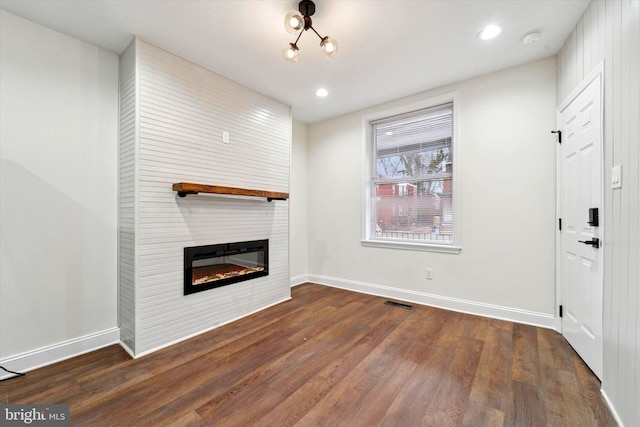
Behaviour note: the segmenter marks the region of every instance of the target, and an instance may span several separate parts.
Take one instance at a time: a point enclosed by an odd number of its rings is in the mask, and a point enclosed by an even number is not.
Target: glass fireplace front
[[[184,294],[186,295],[268,275],[268,240],[258,240],[254,241],[239,242],[211,245],[184,248]]]

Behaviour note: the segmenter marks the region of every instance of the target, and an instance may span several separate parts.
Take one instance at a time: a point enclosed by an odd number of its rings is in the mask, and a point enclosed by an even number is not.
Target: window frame
[[[460,118],[460,104],[458,92],[452,92],[378,111],[362,116],[362,148],[365,165],[364,169],[363,190],[361,242],[362,246],[459,254],[462,250],[461,173],[462,166],[461,145],[461,137],[459,128]],[[372,198],[375,176],[375,152],[372,122],[452,102],[453,106],[452,152],[455,163],[452,174],[453,188],[452,194],[453,222],[453,242],[445,244],[439,244],[432,241],[425,243],[414,241],[407,241],[377,238],[373,232],[372,216],[373,202]]]

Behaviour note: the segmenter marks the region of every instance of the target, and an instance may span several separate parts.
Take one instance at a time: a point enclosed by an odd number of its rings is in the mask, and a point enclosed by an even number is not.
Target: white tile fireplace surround
[[[139,356],[219,326],[290,298],[288,254],[288,201],[253,197],[201,194],[180,197],[172,188],[173,183],[187,182],[288,193],[292,123],[289,107],[137,38],[120,58],[119,275],[119,318],[122,345],[134,356]],[[183,293],[184,275],[184,248],[256,240],[269,240],[269,274],[229,285],[187,295]],[[223,142],[223,132],[228,133],[229,143]]]

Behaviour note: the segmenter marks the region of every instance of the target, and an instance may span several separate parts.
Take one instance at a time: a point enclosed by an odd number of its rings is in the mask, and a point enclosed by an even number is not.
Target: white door
[[[562,312],[562,331],[564,336],[599,379],[602,373],[603,346],[602,342],[603,306],[603,261],[602,232],[603,226],[602,129],[602,71],[591,74],[560,107],[558,126],[562,133],[559,153],[559,210],[562,223],[560,234],[560,280]],[[598,208],[598,225],[590,225],[589,208]]]

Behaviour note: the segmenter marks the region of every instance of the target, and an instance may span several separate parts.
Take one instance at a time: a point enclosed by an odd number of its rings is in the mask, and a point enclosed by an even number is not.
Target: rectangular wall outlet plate
[[[229,144],[230,141],[229,136],[229,132],[225,131],[223,131],[222,134],[222,142],[228,144]]]
[[[613,189],[620,188],[622,187],[622,166],[623,165],[619,164],[612,167],[611,176],[611,184]]]
[[[433,280],[432,269],[425,269],[425,278],[428,280]]]

